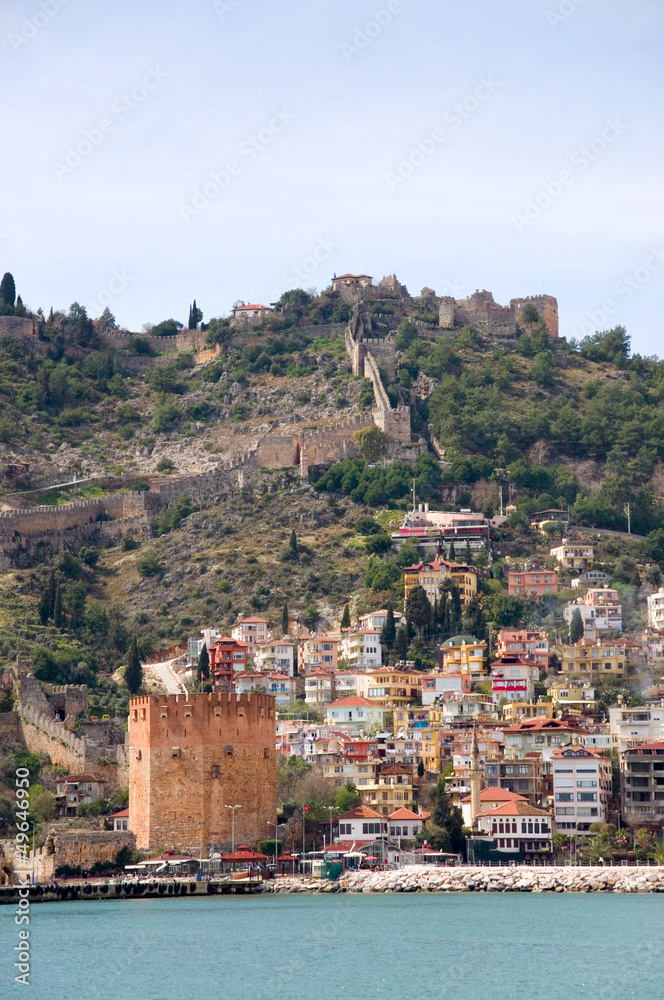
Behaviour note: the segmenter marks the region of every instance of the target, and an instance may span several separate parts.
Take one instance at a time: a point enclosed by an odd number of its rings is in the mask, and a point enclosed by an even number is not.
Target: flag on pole
[[[310,811],[310,807],[306,805],[303,806],[304,811]]]

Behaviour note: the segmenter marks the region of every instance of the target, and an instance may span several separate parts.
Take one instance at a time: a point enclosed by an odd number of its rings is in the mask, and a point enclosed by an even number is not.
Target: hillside
[[[393,342],[394,366],[378,361],[390,404],[411,407],[411,430],[429,446],[414,462],[386,460],[384,446],[313,470],[314,485],[300,486],[297,467],[262,471],[257,484],[220,500],[182,497],[156,518],[151,539],[129,530],[100,544],[74,546],[54,557],[34,557],[0,576],[0,653],[7,662],[19,651],[34,654],[41,679],[91,683],[93,708],[120,711],[127,697],[111,676],[125,662],[130,635],[136,633],[143,656],[171,646],[206,625],[230,626],[240,613],[260,612],[278,627],[284,602],[309,627],[330,627],[348,600],[361,612],[401,598],[401,566],[417,552],[391,553],[386,532],[367,528],[365,514],[409,507],[415,475],[417,500],[450,507],[471,505],[489,515],[498,512],[501,492],[519,508],[496,534],[493,570],[482,583],[481,604],[468,628],[527,623],[561,630],[561,600],[525,602],[505,597],[501,558],[548,558],[548,540],[529,531],[525,516],[537,508],[570,506],[574,524],[626,531],[625,505],[630,504],[631,530],[649,538],[605,537],[597,553],[631,609],[628,628],[642,625],[644,595],[658,583],[664,558],[664,433],[664,363],[630,354],[628,335],[619,327],[575,345],[551,336],[536,310],[523,309],[515,336],[497,336],[474,322],[440,330],[435,323],[439,302],[428,289],[413,299],[398,285],[350,305],[335,291],[313,296],[299,290],[287,293],[264,324],[254,330],[218,318],[197,327],[198,347],[177,351],[178,326],[171,319],[146,333],[117,332],[110,313],[92,322],[76,303],[65,313],[26,313],[34,332],[23,337],[0,325],[0,463],[10,470],[0,485],[6,508],[98,497],[120,490],[147,490],[149,477],[204,472],[245,453],[263,436],[331,426],[342,416],[369,414],[375,393],[370,380],[354,375],[343,338],[347,321],[360,317],[375,341]],[[435,630],[409,652],[424,667],[431,659]],[[300,545],[296,559],[287,550],[292,529]],[[57,627],[52,612],[58,586],[61,600]],[[48,489],[75,477],[84,481]]]

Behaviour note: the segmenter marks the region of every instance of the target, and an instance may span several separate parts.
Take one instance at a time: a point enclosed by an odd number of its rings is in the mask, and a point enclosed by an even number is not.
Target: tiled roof
[[[391,821],[396,820],[423,820],[423,817],[406,808],[402,807],[389,815],[388,819]]]
[[[535,718],[536,719],[525,720],[521,723],[509,727],[505,729],[505,733],[513,733],[517,734],[532,731],[538,732],[545,731],[579,731],[580,727],[570,724],[564,724],[555,719]]]
[[[488,787],[481,790],[480,795],[480,802],[491,801],[497,802],[502,800],[508,802],[517,801],[527,801],[527,798],[511,791],[510,790],[496,787]],[[466,802],[470,803],[473,798],[469,795],[460,800]]]
[[[495,808],[485,810],[477,814],[478,817],[507,816],[546,816],[550,818],[552,814],[549,811],[532,806],[526,799],[521,801],[509,802]]]
[[[348,696],[331,703],[327,708],[346,707],[367,707],[375,709],[381,707],[376,705],[376,703],[368,700],[360,696],[354,695]]]
[[[129,810],[130,809],[126,808],[124,809],[119,811],[113,814],[112,814],[111,818],[114,819],[114,818],[127,817],[129,816]]]
[[[80,782],[103,782],[104,779],[100,779],[96,775],[89,773],[83,773],[79,774],[73,774],[57,779],[56,784]]]
[[[365,805],[361,805],[356,807],[352,810],[338,817],[338,821],[342,821],[356,819],[377,819],[384,820],[387,818],[376,811]]]

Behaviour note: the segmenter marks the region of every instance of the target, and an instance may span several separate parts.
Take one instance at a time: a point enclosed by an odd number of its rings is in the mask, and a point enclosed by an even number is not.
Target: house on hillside
[[[327,705],[326,712],[326,721],[333,725],[344,725],[344,728],[349,727],[349,731],[353,734],[359,734],[361,730],[367,730],[373,728],[382,729],[385,714],[385,710],[374,702],[370,701],[365,698],[354,695],[337,700]]]

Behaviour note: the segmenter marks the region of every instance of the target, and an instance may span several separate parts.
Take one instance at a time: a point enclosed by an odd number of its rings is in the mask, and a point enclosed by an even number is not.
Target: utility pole
[[[503,489],[502,484],[499,488],[500,498],[500,517],[504,516],[503,507]]]
[[[629,502],[624,505],[623,509],[627,517],[628,527],[628,534],[631,534],[631,517],[630,504]]]

